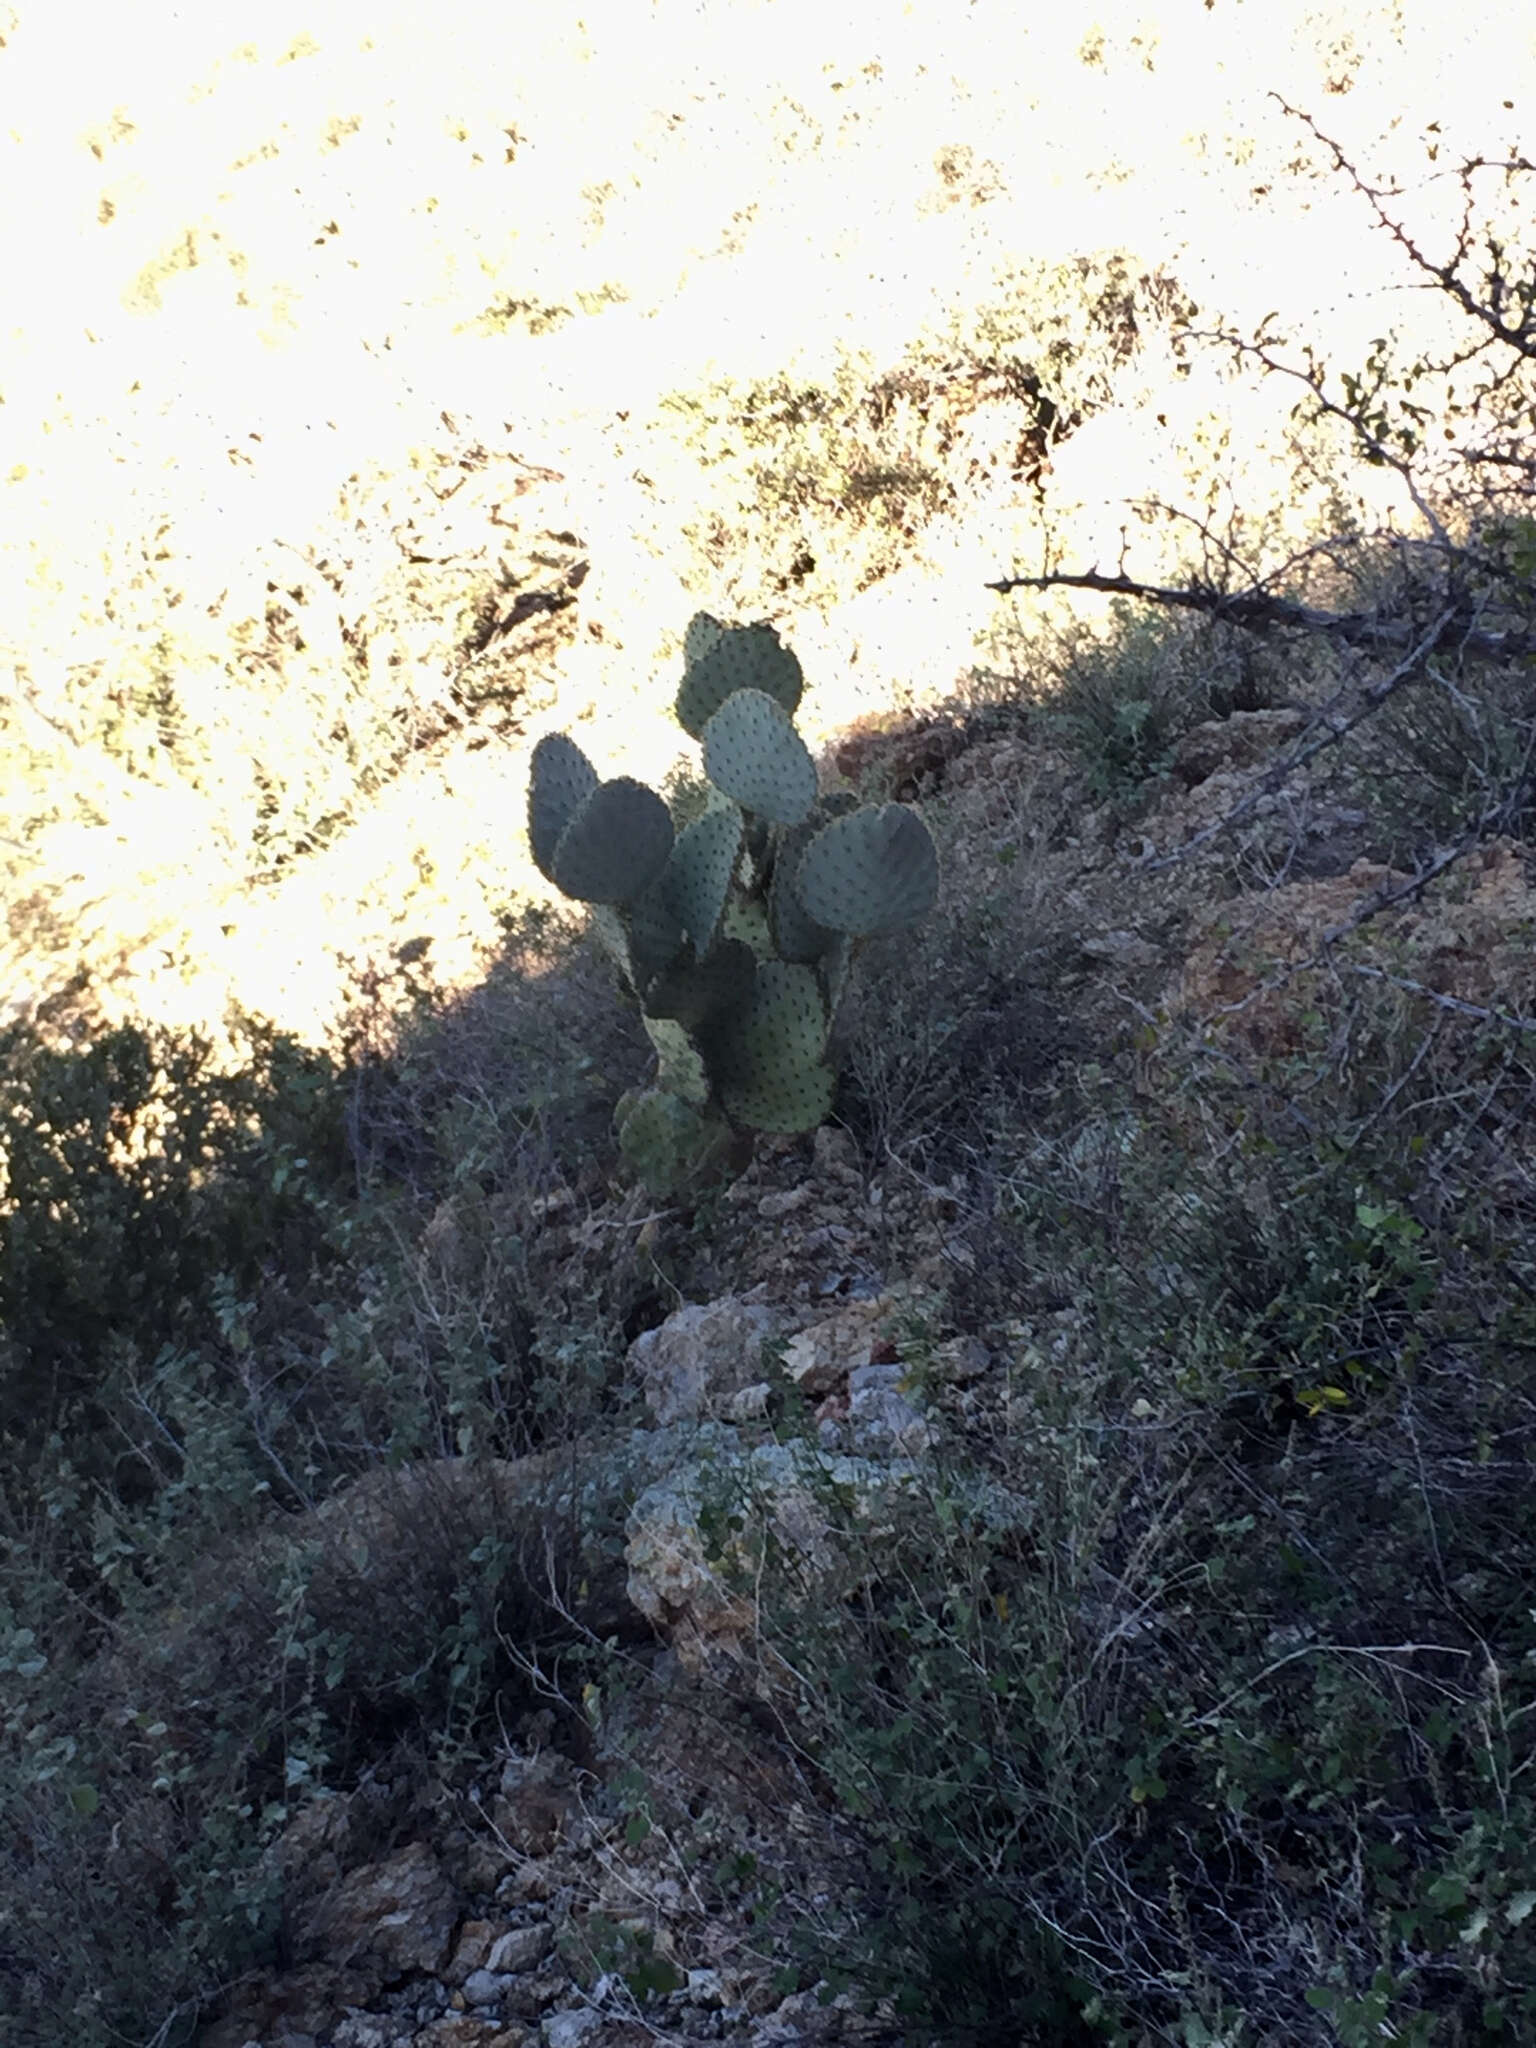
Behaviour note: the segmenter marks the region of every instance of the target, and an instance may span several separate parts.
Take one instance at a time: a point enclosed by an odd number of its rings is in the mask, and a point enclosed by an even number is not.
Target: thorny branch
[[[1435,263],[1383,204],[1384,193],[1366,182],[1338,144],[1320,129],[1310,115],[1289,105],[1277,92],[1271,96],[1287,115],[1300,121],[1332,155],[1335,169],[1345,174],[1370,205],[1378,221],[1412,263],[1456,303],[1469,319],[1489,330],[1485,342],[1494,340],[1529,360],[1536,361],[1536,276],[1512,284],[1503,268],[1503,246],[1489,238],[1493,266],[1484,282],[1485,298],[1478,297],[1460,275],[1471,241],[1471,180],[1478,171],[1502,171],[1508,179],[1516,173],[1536,174],[1536,163],[1514,154],[1509,159],[1467,158],[1458,171],[1465,197],[1462,222],[1453,256],[1445,263]],[[1512,296],[1520,311],[1514,319],[1503,317],[1507,296]]]
[[[1413,621],[1387,619],[1374,612],[1332,613],[1288,599],[1258,587],[1245,591],[1224,591],[1198,582],[1182,588],[1148,584],[1121,573],[1109,575],[1094,569],[1084,572],[1053,571],[1038,575],[1017,575],[990,581],[984,587],[1005,595],[1018,588],[1072,588],[1128,597],[1174,609],[1188,610],[1253,631],[1300,630],[1330,636],[1348,645],[1379,649],[1397,648],[1413,635]],[[1446,610],[1438,644],[1460,623],[1465,629],[1458,643],[1462,652],[1494,659],[1517,659],[1536,653],[1536,632],[1494,632],[1472,624],[1470,601],[1459,600]]]
[[[1384,359],[1373,359],[1374,385],[1347,379],[1342,403],[1325,390],[1325,372],[1309,349],[1303,367],[1284,360],[1267,344],[1263,327],[1253,341],[1223,330],[1201,336],[1305,385],[1320,411],[1349,427],[1370,462],[1388,467],[1400,478],[1444,565],[1436,612],[1426,629],[1422,612],[1392,615],[1381,609],[1331,612],[1279,594],[1254,576],[1249,588],[1232,590],[1195,576],[1185,587],[1146,583],[1126,573],[1056,571],[999,578],[986,586],[1003,595],[1018,589],[1069,588],[1114,595],[1203,616],[1256,633],[1299,632],[1331,639],[1362,654],[1395,658],[1389,671],[1361,691],[1349,682],[1312,713],[1295,743],[1258,775],[1235,805],[1176,850],[1140,863],[1147,872],[1173,867],[1236,826],[1326,748],[1338,745],[1441,653],[1513,663],[1536,655],[1536,631],[1524,622],[1502,631],[1485,625],[1486,605],[1470,588],[1469,571],[1493,572],[1509,588],[1508,570],[1453,538],[1426,494],[1409,440],[1401,451],[1384,439],[1383,414],[1371,412],[1388,380]],[[1278,104],[1324,145],[1411,263],[1484,332],[1457,365],[1500,344],[1516,360],[1480,396],[1491,397],[1527,362],[1536,361],[1536,268],[1528,276],[1511,276],[1507,249],[1490,231],[1482,235],[1487,266],[1478,294],[1462,275],[1473,250],[1473,180],[1477,173],[1536,174],[1536,164],[1513,153],[1504,161],[1473,157],[1458,168],[1464,201],[1460,226],[1449,260],[1435,261],[1383,201],[1402,195],[1369,185],[1344,151],[1307,116],[1273,93]],[[1532,788],[1536,733],[1534,725],[1519,766],[1502,795],[1411,875],[1364,898],[1350,917],[1323,934],[1313,959],[1292,964],[1246,997],[1245,1003],[1323,962],[1340,940],[1392,906],[1418,894],[1490,834],[1508,829]],[[1536,1025],[1402,980],[1400,985],[1446,1009],[1526,1032]],[[1462,450],[1463,459],[1512,469],[1523,479],[1536,478],[1536,459],[1509,445],[1496,450]]]

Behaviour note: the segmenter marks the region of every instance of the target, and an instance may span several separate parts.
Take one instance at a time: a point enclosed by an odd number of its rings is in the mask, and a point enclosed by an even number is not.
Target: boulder
[[[385,1984],[414,1973],[433,1974],[445,1965],[458,1917],[458,1901],[453,1887],[435,1856],[422,1844],[412,1844],[386,1859],[354,1869],[317,1905],[300,1941],[303,1953],[338,1968],[363,1967]]]
[[[833,1597],[867,1569],[867,1552],[847,1555],[817,1493],[829,1484],[853,1499],[855,1516],[873,1529],[879,1523],[882,1499],[893,1489],[912,1487],[919,1470],[909,1459],[883,1463],[784,1444],[765,1444],[744,1452],[721,1443],[712,1455],[702,1455],[644,1489],[628,1517],[626,1549],[629,1601],[670,1644],[687,1671],[722,1676],[741,1667],[758,1628],[756,1590],[762,1558],[770,1548],[780,1561],[791,1560],[805,1595]]]
[[[641,1379],[648,1408],[658,1424],[665,1426],[684,1420],[727,1415],[735,1396],[763,1382],[762,1347],[778,1333],[780,1324],[772,1309],[729,1296],[707,1304],[690,1304],[672,1314],[662,1325],[637,1337],[629,1349],[629,1364]]]

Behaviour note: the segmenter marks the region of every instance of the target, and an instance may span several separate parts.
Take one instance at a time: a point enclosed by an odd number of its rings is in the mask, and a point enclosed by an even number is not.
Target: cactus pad
[[[828,950],[838,935],[808,916],[795,891],[792,880],[798,863],[817,827],[810,821],[778,834],[768,904],[775,950],[780,958],[793,962],[814,963]]]
[[[651,788],[632,778],[622,777],[598,784],[569,820],[555,847],[550,876],[564,892],[580,901],[623,904],[640,897],[666,866],[674,841],[672,822],[664,802]]]
[[[699,954],[705,953],[715,937],[736,870],[742,839],[743,819],[734,802],[724,802],[700,816],[679,835],[669,861],[665,879],[669,908]]]
[[[667,1197],[700,1168],[721,1140],[721,1121],[661,1087],[641,1091],[632,1091],[622,1099],[615,1115],[621,1153],[653,1193]]]
[[[835,1080],[824,1056],[829,1022],[815,973],[806,966],[770,961],[760,963],[750,1004],[731,1014],[707,1042],[708,1066],[717,1081],[722,1104],[734,1121],[767,1132],[792,1133],[814,1129],[831,1110]]]
[[[806,818],[815,802],[817,791],[815,763],[784,708],[774,697],[752,687],[735,691],[710,718],[703,735],[705,769],[710,781],[750,812],[778,824],[793,825]]]
[[[692,617],[685,631],[684,644],[685,669],[696,665],[718,642],[728,629],[720,620],[701,610]]]
[[[931,836],[920,818],[908,807],[896,803],[858,810],[836,818],[815,835],[799,861],[793,880],[796,894],[806,913],[818,922],[856,938],[889,933],[915,924],[933,908],[938,890],[937,854]]]
[[[739,940],[724,939],[702,960],[695,960],[690,947],[646,988],[643,1007],[648,1018],[673,1020],[690,1031],[698,1028],[705,1020],[750,998],[757,963],[750,949]]]
[[[694,739],[701,738],[707,722],[733,693],[744,688],[760,690],[774,698],[791,717],[797,709],[803,692],[803,674],[796,656],[781,644],[776,628],[766,623],[721,629],[712,643],[695,658],[689,648],[688,663],[674,706],[679,722]],[[710,627],[717,624],[701,613],[692,624],[697,627],[702,617]],[[695,644],[702,644],[705,628],[694,636]]]
[[[702,1056],[685,1030],[673,1020],[645,1017],[645,1030],[657,1053],[658,1063],[656,1085],[702,1107],[709,1099],[710,1087]]]
[[[532,754],[528,802],[528,835],[535,864],[548,880],[555,880],[552,864],[557,842],[576,813],[599,786],[598,774],[579,746],[566,735],[556,733],[540,739]]]
[[[624,949],[620,960],[637,992],[669,966],[683,950],[685,933],[672,901],[669,864],[660,877],[618,914],[624,935]]]
[[[728,904],[721,928],[725,936],[742,940],[759,960],[769,960],[775,957],[768,912],[762,903],[751,898],[737,896]]]

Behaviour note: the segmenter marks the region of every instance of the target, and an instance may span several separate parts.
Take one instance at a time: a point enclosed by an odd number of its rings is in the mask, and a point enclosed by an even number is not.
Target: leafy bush
[[[80,1480],[122,1484],[141,1499],[180,1462],[125,1469],[107,1452],[117,1408],[134,1373],[215,1317],[219,1288],[245,1289],[267,1265],[297,1270],[322,1249],[326,1198],[345,1173],[342,1109],[336,1075],[326,1060],[267,1030],[250,1027],[248,1063],[236,1074],[219,1071],[206,1041],[124,1024],[80,1046],[52,1044],[33,1027],[17,1024],[0,1036],[0,1216],[0,1318],[5,1348],[0,1417],[8,1452],[4,1491],[17,1517],[36,1504],[35,1463],[45,1442],[70,1437]]]

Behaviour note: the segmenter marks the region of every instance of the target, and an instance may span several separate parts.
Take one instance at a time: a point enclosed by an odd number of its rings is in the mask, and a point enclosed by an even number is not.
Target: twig
[[[1336,1643],[1320,1643],[1302,1646],[1273,1661],[1252,1677],[1229,1692],[1214,1708],[1185,1722],[1186,1730],[1213,1725],[1235,1702],[1287,1666],[1303,1658],[1323,1654],[1356,1655],[1366,1657],[1378,1657],[1426,1653],[1467,1658],[1473,1654],[1470,1650],[1453,1646],[1422,1643],[1401,1643],[1389,1645],[1356,1645]]]
[[[1158,872],[1188,860],[1199,849],[1244,821],[1264,795],[1275,793],[1297,770],[1308,765],[1317,755],[1346,738],[1412,677],[1443,637],[1456,614],[1449,608],[1388,675],[1366,689],[1347,716],[1339,714],[1350,693],[1342,689],[1314,713],[1292,749],[1267,768],[1235,805],[1177,849],[1142,864],[1145,872]]]

